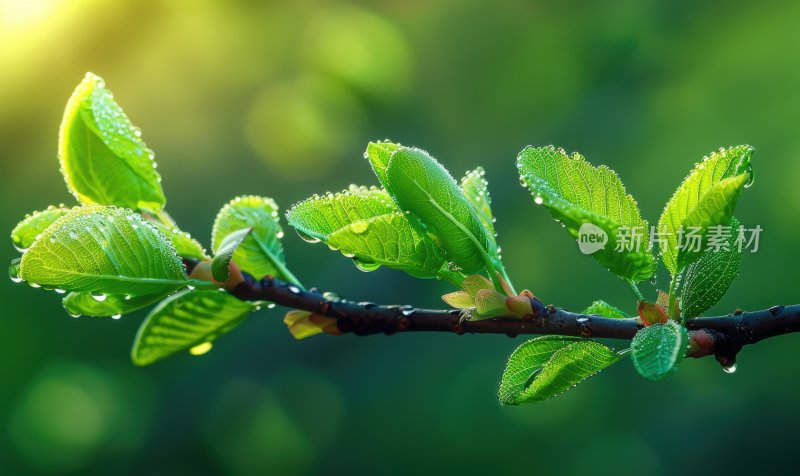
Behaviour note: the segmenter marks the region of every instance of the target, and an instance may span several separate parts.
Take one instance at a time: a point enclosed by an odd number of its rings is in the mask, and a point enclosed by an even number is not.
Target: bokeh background
[[[743,257],[742,275],[714,312],[800,302],[797,286],[799,201],[800,6],[799,2],[507,1],[486,2],[394,0],[352,3],[317,0],[286,2],[183,0],[0,0],[0,221],[7,232],[27,212],[61,202],[71,203],[56,163],[57,130],[66,99],[87,70],[102,75],[159,159],[170,211],[182,226],[207,243],[214,214],[229,198],[242,193],[272,195],[284,208],[314,193],[376,182],[362,154],[368,140],[387,138],[428,149],[458,175],[480,163],[487,169],[504,258],[518,288],[528,287],[547,302],[578,310],[598,297],[631,311],[635,300],[628,287],[579,252],[574,243],[518,185],[514,157],[526,144],[557,144],[615,168],[651,222],[694,162],[720,146],[748,143],[755,146],[755,186],[746,191],[737,215],[746,224],[764,227],[759,253]],[[317,337],[296,343],[284,329],[280,309],[258,312],[201,358],[182,355],[147,368],[132,367],[127,355],[143,312],[116,321],[67,317],[55,295],[8,281],[0,286],[0,474],[291,474],[367,472],[372,474],[526,472],[662,474],[708,470],[738,474],[783,469],[796,464],[799,336],[786,336],[743,350],[736,374],[726,375],[712,359],[687,361],[676,375],[657,385],[639,378],[627,360],[556,400],[532,407],[500,407],[495,390],[507,356],[522,340],[496,336],[421,335]],[[337,253],[288,233],[284,243],[289,264],[306,283],[358,300],[437,306],[446,284],[418,281],[387,269],[366,275]],[[1,251],[7,261],[16,256],[9,240]]]

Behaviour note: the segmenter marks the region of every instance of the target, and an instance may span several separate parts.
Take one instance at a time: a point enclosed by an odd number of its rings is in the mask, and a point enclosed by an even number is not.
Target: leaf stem
[[[639,300],[641,301],[645,301],[646,300],[638,286],[635,282],[631,280],[627,280],[628,283],[631,289]]]

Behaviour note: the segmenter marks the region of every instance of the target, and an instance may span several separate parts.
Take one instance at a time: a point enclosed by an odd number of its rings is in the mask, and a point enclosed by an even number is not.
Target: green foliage
[[[655,271],[655,263],[651,254],[643,249],[624,250],[616,251],[618,230],[623,226],[630,230],[639,229],[642,233],[642,243],[646,246],[648,239],[648,224],[641,216],[635,200],[628,194],[616,173],[605,166],[593,167],[578,152],[570,156],[561,148],[550,147],[528,147],[518,155],[517,164],[522,182],[532,193],[535,203],[545,206],[555,220],[561,222],[573,237],[578,238],[581,225],[590,223],[603,230],[609,238],[605,247],[592,254],[597,261],[621,278],[631,281],[639,281],[650,278]]]
[[[715,304],[723,297],[738,274],[741,254],[736,243],[739,223],[734,217],[731,221],[732,232],[726,244],[727,250],[721,247],[718,251],[710,250],[705,253],[696,261],[687,267],[684,276],[680,290],[681,310],[684,318],[692,318],[698,316]]]
[[[237,249],[247,237],[252,232],[253,228],[245,228],[232,232],[222,239],[219,245],[216,249],[214,258],[212,262],[212,273],[214,280],[221,282],[227,281],[230,274],[230,263]]]
[[[429,232],[433,234],[454,264],[467,274],[479,272],[489,263],[491,272],[494,267],[489,260],[497,252],[492,247],[493,241],[478,217],[477,213],[448,171],[424,151],[419,149],[399,148],[392,155],[386,170],[386,188],[400,208],[413,214],[425,224]]]
[[[85,78],[74,92],[67,105],[60,129],[59,144],[59,155],[62,169],[68,188],[79,201],[84,204],[113,205],[134,209],[160,210],[166,202],[152,153],[141,139],[141,132],[134,127],[114,100],[110,91],[106,89],[103,80],[88,72]]]
[[[277,203],[267,197],[245,196],[234,198],[217,213],[211,236],[214,259],[209,258],[203,246],[181,230],[163,208],[166,202],[152,154],[99,77],[88,74],[69,100],[60,130],[59,159],[68,188],[84,206],[69,209],[59,205],[27,216],[10,233],[14,246],[24,254],[9,266],[11,278],[64,294],[63,305],[68,314],[116,318],[159,302],[141,325],[131,352],[133,363],[144,366],[186,349],[193,354],[208,352],[215,340],[241,323],[260,303],[241,300],[216,286],[229,280],[231,263],[256,278],[271,275],[302,287],[286,265]],[[581,156],[551,147],[526,147],[516,158],[522,183],[575,238],[588,223],[605,232],[608,241],[592,255],[616,275],[631,283],[638,298],[638,314],[644,325],[631,342],[631,357],[636,370],[647,379],[659,380],[676,370],[688,347],[688,333],[679,320],[698,316],[721,298],[737,274],[740,257],[735,232],[718,252],[678,250],[679,230],[695,226],[704,240],[713,227],[739,224],[732,214],[742,192],[752,181],[750,146],[721,149],[698,163],[667,204],[658,226],[667,239],[661,249],[665,266],[673,275],[670,294],[661,292],[656,303],[646,301],[634,283],[655,275],[655,257],[646,250],[651,230],[615,172],[605,166],[593,167]],[[386,141],[370,143],[365,154],[384,189],[352,186],[344,192],[313,197],[293,206],[286,214],[288,221],[306,241],[321,242],[349,257],[365,272],[386,266],[419,278],[440,278],[462,289],[442,296],[445,302],[460,310],[460,319],[533,319],[543,304],[528,290],[515,294],[500,258],[488,185],[481,167],[468,172],[458,184],[448,170],[426,152]],[[525,404],[552,398],[620,360],[625,355],[597,342],[580,338],[550,335],[532,339],[519,346],[510,357],[498,393],[502,404]],[[342,334],[337,317],[296,309],[283,320],[294,337],[302,338],[321,333]],[[626,312],[598,299],[583,314],[626,319]],[[631,247],[617,245],[622,228],[641,235]],[[194,260],[192,279],[187,278],[183,260]]]
[[[111,207],[85,206],[71,211],[54,222],[30,248],[23,256],[20,264],[19,277],[30,283],[47,288],[68,291],[80,291],[98,294],[118,294],[136,296],[152,294],[166,294],[188,284],[183,265],[167,238],[138,214],[129,210]]]
[[[499,392],[500,403],[514,405],[539,402],[557,396],[600,371],[619,361],[622,357],[611,348],[596,342],[573,337],[555,336],[542,336],[528,341],[521,345],[512,353],[502,377]]]
[[[582,314],[595,315],[612,318],[628,318],[627,314],[623,311],[613,306],[602,300],[596,300],[588,307],[582,311]]]
[[[203,353],[211,348],[210,344],[218,338],[240,324],[254,308],[253,304],[239,300],[226,292],[214,290],[181,291],[171,296],[160,303],[148,316],[139,329],[131,353],[132,361],[139,366],[148,365],[183,350],[194,349],[194,353]]]
[[[448,273],[444,253],[420,226],[414,223],[399,210],[385,191],[374,188],[351,186],[349,190],[340,193],[313,197],[295,205],[287,213],[287,220],[306,241],[322,241],[332,248],[339,250],[346,256],[352,258],[360,269],[370,271],[382,265],[404,271],[415,277],[426,278],[438,277]]]
[[[106,317],[119,318],[123,315],[145,308],[159,301],[164,297],[163,294],[156,294],[137,296],[132,296],[116,294],[106,295],[96,295],[86,292],[74,292],[66,295],[62,302],[64,308],[68,313],[74,317],[86,316],[97,317]]]
[[[11,236],[13,244],[19,251],[23,252],[28,249],[45,230],[60,217],[65,215],[70,211],[67,208],[50,206],[45,210],[33,213],[25,217],[12,231]]]
[[[641,329],[632,340],[631,347],[632,351],[631,356],[634,366],[641,376],[652,381],[661,380],[676,370],[687,350],[688,338],[686,328],[673,321],[669,321],[663,324],[655,324]]]
[[[245,228],[253,228],[251,232],[236,250],[233,259],[242,270],[258,278],[269,275],[300,285],[298,281],[286,266],[283,248],[281,241],[284,233],[279,223],[279,207],[270,197],[242,196],[232,200],[221,209],[215,220],[212,232],[213,249],[219,250],[223,240],[233,232]]]
[[[699,253],[679,253],[678,239],[680,229],[695,226],[701,227],[703,236],[710,225],[728,225],[732,218],[736,202],[742,190],[752,178],[751,158],[753,150],[750,146],[743,145],[717,151],[704,158],[683,181],[666,205],[659,221],[658,230],[667,234],[661,248],[663,263],[673,275],[680,273],[686,266],[699,257]]]

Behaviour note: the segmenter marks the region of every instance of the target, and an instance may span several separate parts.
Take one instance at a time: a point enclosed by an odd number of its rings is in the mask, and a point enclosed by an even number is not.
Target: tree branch
[[[272,302],[285,307],[306,311],[334,318],[341,333],[351,333],[362,336],[377,334],[391,335],[400,332],[441,332],[457,334],[471,333],[482,334],[502,334],[512,337],[523,335],[557,335],[631,340],[642,326],[638,318],[609,318],[572,312],[549,305],[545,306],[536,298],[531,299],[533,313],[524,317],[500,317],[479,321],[465,321],[460,310],[437,310],[421,309],[410,306],[380,305],[369,302],[355,302],[313,289],[305,290],[295,285],[269,276],[259,279],[241,272],[242,280],[230,290],[233,295],[243,300]],[[744,345],[752,344],[771,337],[800,331],[800,305],[775,306],[765,310],[746,312],[738,310],[731,315],[690,319],[686,324],[692,337],[688,356],[701,357],[713,354],[720,364],[727,367],[735,364],[737,354]]]

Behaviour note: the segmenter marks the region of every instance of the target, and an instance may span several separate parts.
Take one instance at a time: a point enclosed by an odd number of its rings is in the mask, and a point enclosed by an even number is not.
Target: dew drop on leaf
[[[204,342],[193,347],[189,349],[189,354],[197,356],[202,355],[208,353],[212,349],[213,345],[211,342]]]
[[[121,314],[115,314],[110,317],[115,320],[119,320],[122,316]]]

